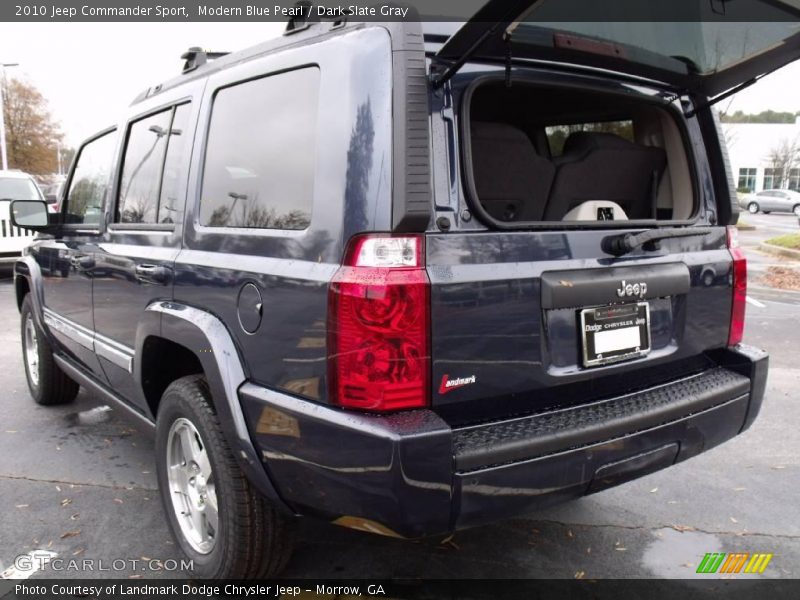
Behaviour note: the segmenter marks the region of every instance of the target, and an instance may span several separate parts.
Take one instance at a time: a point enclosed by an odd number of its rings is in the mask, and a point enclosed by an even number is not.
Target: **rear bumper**
[[[761,407],[767,375],[767,354],[745,346],[715,355],[717,368],[650,389],[586,405],[454,430],[432,411],[422,410],[386,416],[355,414],[310,403],[251,384],[241,387],[240,396],[252,438],[274,485],[285,502],[298,513],[318,516],[341,524],[389,535],[417,538],[504,518],[604,489],[690,458],[735,436],[751,425]]]

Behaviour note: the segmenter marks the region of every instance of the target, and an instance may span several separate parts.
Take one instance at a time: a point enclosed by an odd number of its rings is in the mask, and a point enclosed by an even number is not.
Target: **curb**
[[[759,248],[771,254],[800,261],[800,250],[795,250],[774,245],[763,242],[759,242]]]
[[[740,231],[753,231],[757,229],[757,227],[748,223],[737,223],[736,228]]]

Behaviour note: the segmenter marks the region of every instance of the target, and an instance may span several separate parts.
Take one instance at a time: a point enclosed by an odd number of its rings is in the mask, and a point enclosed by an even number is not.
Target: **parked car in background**
[[[800,192],[786,189],[770,189],[745,196],[739,200],[741,207],[747,209],[749,213],[755,214],[760,211],[766,214],[773,212],[792,212],[800,218]]]
[[[41,191],[32,176],[21,171],[13,170],[0,170],[0,264],[12,263],[21,256],[22,249],[27,246],[35,235],[32,231],[12,226],[10,219],[9,208],[12,200],[42,200],[43,196]]]

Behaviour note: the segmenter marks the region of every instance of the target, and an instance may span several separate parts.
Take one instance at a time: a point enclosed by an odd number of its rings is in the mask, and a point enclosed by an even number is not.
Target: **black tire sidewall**
[[[747,206],[747,209],[750,214],[754,214],[758,213],[759,209],[759,208],[758,204],[754,202],[750,202]],[[755,210],[752,210],[751,207],[755,207]]]
[[[226,546],[232,541],[227,533],[230,529],[229,519],[235,509],[227,492],[225,483],[227,472],[224,460],[220,460],[214,449],[217,445],[214,438],[222,435],[217,422],[209,423],[206,415],[201,407],[196,407],[194,401],[173,384],[165,392],[159,407],[156,430],[156,460],[158,483],[163,506],[175,538],[184,554],[193,562],[193,575],[203,578],[215,577],[222,568],[227,550]],[[209,554],[202,554],[193,549],[183,536],[170,496],[170,488],[167,473],[167,444],[170,427],[179,418],[184,418],[190,421],[198,431],[207,453],[215,479],[218,508],[219,530],[214,548]],[[195,385],[198,389],[201,385],[198,380]]]
[[[31,395],[37,403],[41,403],[42,397],[43,366],[44,366],[43,353],[45,342],[41,330],[39,329],[33,316],[33,310],[29,296],[26,295],[21,306],[21,325],[20,329],[21,339],[22,356],[27,384]],[[25,330],[27,320],[29,316],[33,320],[33,324],[37,338],[37,351],[39,363],[39,384],[32,383],[27,357],[26,339]]]

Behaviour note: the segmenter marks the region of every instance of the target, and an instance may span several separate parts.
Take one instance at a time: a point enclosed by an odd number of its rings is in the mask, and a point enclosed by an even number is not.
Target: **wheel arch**
[[[170,301],[158,301],[149,305],[137,331],[136,351],[134,362],[134,378],[149,405],[152,397],[159,389],[163,381],[152,382],[148,370],[162,354],[163,350],[173,349],[180,353],[186,368],[200,366],[208,384],[223,433],[245,474],[260,492],[288,511],[272,484],[252,443],[238,396],[238,390],[246,380],[245,369],[234,342],[225,325],[215,316],[201,309]],[[157,402],[153,415],[154,419],[157,411]],[[147,354],[154,350],[158,353]]]
[[[40,267],[32,256],[23,256],[13,265],[15,297],[18,310],[21,311],[24,298],[29,294],[33,305],[33,318],[40,331],[44,332],[52,341],[49,330],[44,323],[43,316],[43,282]]]

